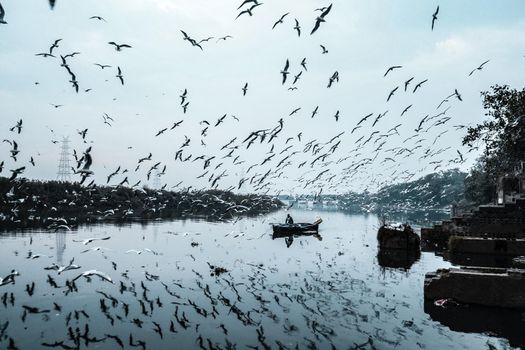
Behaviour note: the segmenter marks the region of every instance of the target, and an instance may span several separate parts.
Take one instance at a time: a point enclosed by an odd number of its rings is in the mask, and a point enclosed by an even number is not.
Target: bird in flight
[[[403,111],[402,110],[401,117],[407,112],[408,112],[408,110],[413,106],[411,105],[407,106]]]
[[[112,41],[113,42],[108,42],[108,44],[115,46],[115,50],[118,51],[122,51],[122,48],[131,48],[133,47],[127,44],[118,44]]]
[[[256,3],[249,8],[240,12],[237,16],[236,19],[240,17],[242,15],[247,13],[249,16],[253,16],[253,12],[252,12],[254,9],[255,8],[263,4],[261,3]]]
[[[9,181],[13,181],[18,175],[22,174],[25,169],[25,165],[24,167],[16,168],[18,169],[11,170],[12,174],[10,178],[9,177]]]
[[[17,130],[17,133],[20,134],[22,129],[23,120],[21,119],[18,121],[17,121],[16,125],[11,128],[10,129],[11,132],[15,132],[13,131]]]
[[[371,113],[367,115],[360,120],[357,124],[358,127],[361,123],[363,123],[364,122],[374,114],[372,113]]]
[[[118,77],[122,85],[124,85],[124,81],[121,69],[118,65],[118,74],[116,75],[117,79]]]
[[[290,12],[286,13],[283,15],[281,17],[278,21],[276,21],[272,27],[272,31],[278,24],[282,24],[284,19],[289,13]]]
[[[404,84],[405,90],[406,93],[407,89],[407,88],[409,84],[413,81],[414,77],[413,77],[409,79],[407,81],[406,80]]]
[[[54,49],[59,47],[59,45],[58,45],[61,40],[62,42],[62,39],[59,39],[55,40],[51,47],[50,46],[49,53],[52,54]]]
[[[39,54],[35,54],[35,56],[41,56],[45,58],[50,57],[56,58],[55,57],[55,56],[51,54],[45,53],[37,53]]]
[[[429,80],[427,79],[426,79],[422,81],[417,84],[413,90],[413,93],[415,93],[418,89],[419,88],[425,83]]]
[[[394,94],[399,88],[399,86],[398,86],[392,90],[389,95],[387,99],[387,103],[389,101]]]
[[[483,68],[490,60],[486,60],[488,61],[483,62],[481,65],[474,69],[469,73],[469,76],[473,75],[476,70],[480,70],[480,72]]]
[[[324,45],[320,45],[320,46],[322,49],[322,54],[327,54],[328,52],[328,51]]]
[[[432,21],[431,30],[433,31],[435,24],[436,19],[437,21],[437,16],[439,12],[439,5],[438,5],[435,12],[433,13],[432,17]]]
[[[184,37],[183,40],[185,40],[189,41],[192,45],[193,46],[199,47],[202,51],[203,50],[202,46],[194,39],[189,36],[185,31],[181,30],[180,30]]]
[[[295,19],[295,24],[294,29],[297,31],[299,38],[301,34],[301,28],[299,23],[297,19]]]
[[[326,21],[325,20],[324,18],[328,15],[331,10],[332,6],[332,4],[329,4],[331,5],[327,7],[316,20],[314,27],[311,32],[311,35],[315,33],[319,28],[321,23]]]
[[[241,4],[237,9],[238,10],[240,9],[245,5],[250,3],[259,4],[258,0],[244,0]]]
[[[93,64],[99,66],[102,70],[106,68],[110,68],[112,66],[108,65],[105,65],[97,63],[95,63]]]
[[[304,58],[303,59],[300,64],[304,69],[306,71],[307,71],[306,62],[306,57]]]
[[[287,58],[286,63],[284,68],[281,72],[282,76],[283,76],[282,83],[284,85],[287,79],[287,77],[289,73],[288,68],[289,70],[289,61]]]
[[[403,67],[402,66],[396,65],[397,66],[392,66],[388,68],[384,75],[385,78],[389,73],[395,69],[399,69]]]
[[[107,22],[103,17],[99,16],[92,16],[88,19],[95,19],[101,21]]]
[[[226,36],[218,38],[217,42],[221,41],[221,40],[225,41],[230,38],[234,38],[232,36],[228,35],[226,35]]]
[[[243,96],[247,96],[246,95],[248,88],[248,84],[247,81],[242,89],[243,93]]]
[[[5,11],[0,2],[0,24],[7,24],[7,23],[4,19],[5,15]]]
[[[333,75],[329,78],[329,82],[327,87],[330,88],[334,82],[339,82],[339,75],[338,71],[335,71]]]

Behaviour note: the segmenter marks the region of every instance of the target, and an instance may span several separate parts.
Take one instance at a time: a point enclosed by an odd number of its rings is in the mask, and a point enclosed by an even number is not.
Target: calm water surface
[[[422,295],[425,272],[452,265],[431,253],[423,253],[418,257],[378,255],[376,237],[378,218],[373,215],[350,215],[336,212],[290,211],[296,222],[312,222],[318,215],[323,218],[319,237],[296,237],[289,248],[284,239],[272,239],[271,222],[283,222],[287,213],[281,212],[255,218],[246,218],[233,223],[214,223],[192,220],[120,226],[109,225],[89,226],[68,233],[30,232],[0,235],[1,277],[16,269],[20,274],[15,284],[0,287],[0,296],[8,292],[6,304],[0,304],[0,329],[9,322],[0,343],[1,350],[7,348],[10,336],[19,349],[39,349],[56,342],[74,346],[67,329],[83,334],[87,324],[92,342],[79,348],[119,349],[117,342],[105,335],[117,335],[128,349],[130,333],[134,344],[144,340],[147,349],[232,348],[290,348],[349,349],[373,339],[373,344],[362,345],[361,349],[466,349],[513,348],[525,343],[523,315],[519,312],[467,307],[439,309],[425,303]],[[75,281],[79,291],[66,294],[65,282],[74,278],[85,270],[100,270],[112,278],[113,284],[95,277],[88,280],[82,277]],[[59,274],[43,267],[66,264],[73,258],[81,268]],[[23,316],[23,305],[51,311]],[[76,241],[92,237],[112,236],[109,240],[95,241],[86,245]],[[224,268],[229,271],[213,277],[210,265]],[[29,296],[25,288],[35,281],[34,296]],[[60,287],[54,289],[47,281],[49,274]],[[28,260],[29,251],[42,257]],[[104,314],[101,308],[101,299],[108,308]],[[129,315],[125,315],[124,304],[129,305]],[[14,305],[10,303],[10,292],[15,296]],[[103,247],[97,251],[84,251],[94,247]],[[54,310],[54,302],[61,307],[61,311]],[[114,305],[108,297],[118,299]],[[162,338],[155,330],[162,329]]]

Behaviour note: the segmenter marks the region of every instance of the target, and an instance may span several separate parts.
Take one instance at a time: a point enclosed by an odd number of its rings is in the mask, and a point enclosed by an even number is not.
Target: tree
[[[485,115],[489,117],[486,121],[473,127],[469,127],[462,143],[473,149],[483,148],[483,156],[478,160],[478,164],[472,169],[466,183],[466,197],[478,204],[484,202],[479,202],[493,196],[498,178],[502,175],[512,173],[525,159],[525,89],[521,90],[512,89],[508,86],[495,85],[488,91],[482,92],[483,106],[487,111]]]
[[[465,191],[465,199],[477,205],[488,203],[492,201],[496,191],[496,187],[494,182],[485,170],[483,166],[484,163],[483,158],[480,158],[470,171],[468,176],[464,179]]]
[[[484,146],[484,156],[482,160],[483,165],[488,174],[495,178],[504,173],[511,172],[525,160],[525,89],[520,91],[504,86],[497,85],[492,87],[492,91],[482,92],[483,101],[483,105],[487,112],[485,115],[490,119],[474,127],[469,127],[466,135],[463,140],[463,144],[473,148],[477,148],[481,145]]]

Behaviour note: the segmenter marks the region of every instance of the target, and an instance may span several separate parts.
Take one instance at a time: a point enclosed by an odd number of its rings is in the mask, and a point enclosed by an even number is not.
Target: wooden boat
[[[273,233],[275,237],[282,236],[287,236],[297,234],[319,233],[318,232],[319,225],[322,221],[320,218],[313,223],[305,223],[283,224],[273,224]]]

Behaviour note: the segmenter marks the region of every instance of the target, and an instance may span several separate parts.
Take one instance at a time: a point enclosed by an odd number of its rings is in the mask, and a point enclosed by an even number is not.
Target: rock
[[[377,237],[380,249],[399,249],[406,250],[419,251],[420,247],[420,238],[409,225],[405,224],[397,224],[393,225],[384,225],[379,228]]]

